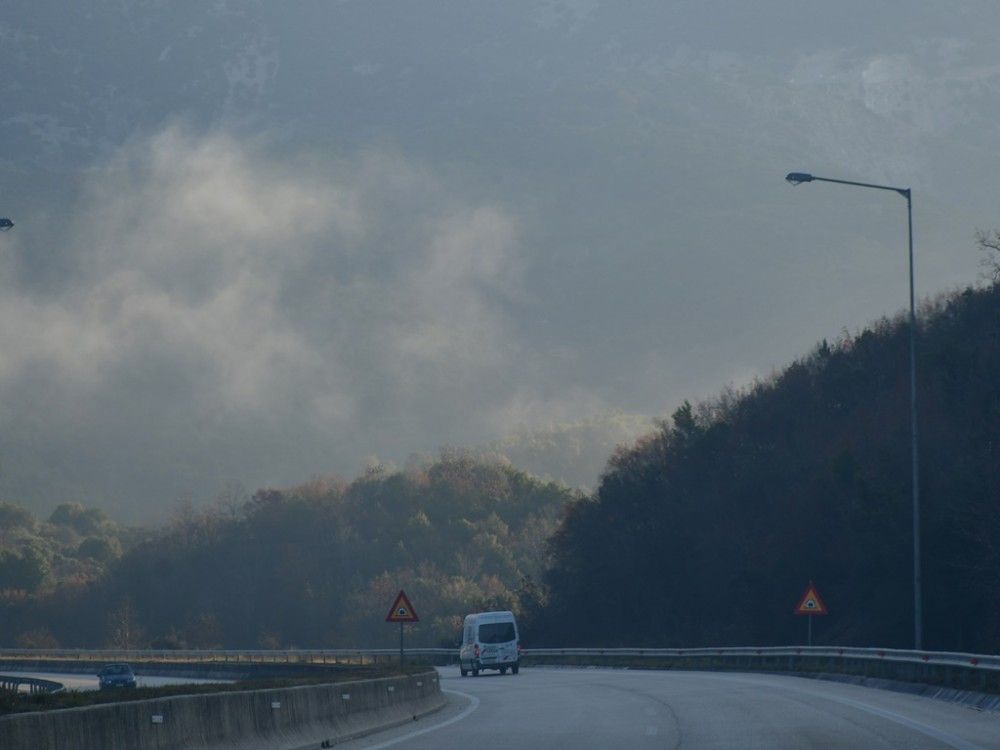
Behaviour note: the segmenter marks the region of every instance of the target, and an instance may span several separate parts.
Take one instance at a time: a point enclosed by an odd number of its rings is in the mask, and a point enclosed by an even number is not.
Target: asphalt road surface
[[[857,748],[956,749],[1000,748],[1000,713],[979,711],[947,702],[840,683],[777,675],[692,672],[666,672],[599,669],[524,668],[518,676],[490,674],[460,679],[457,669],[442,669],[441,689],[448,691],[449,705],[443,711],[397,729],[337,747],[341,750],[379,750],[390,747],[402,750],[481,750],[518,748],[629,749],[768,748]]]

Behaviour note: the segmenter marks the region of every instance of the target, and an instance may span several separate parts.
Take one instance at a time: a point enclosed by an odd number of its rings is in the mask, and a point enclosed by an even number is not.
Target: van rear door
[[[514,623],[510,620],[484,623],[479,625],[478,640],[482,645],[481,662],[485,665],[505,664],[515,661],[517,657],[516,643],[517,637]]]

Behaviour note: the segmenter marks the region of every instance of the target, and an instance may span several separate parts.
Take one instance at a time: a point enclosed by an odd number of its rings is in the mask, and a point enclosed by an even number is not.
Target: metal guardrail
[[[526,664],[546,664],[692,670],[759,671],[811,675],[841,674],[981,693],[1000,694],[1000,655],[873,648],[784,646],[778,647],[670,648],[537,648],[522,651]],[[0,649],[0,668],[12,671],[82,671],[99,662],[132,662],[137,672],[163,670],[170,672],[235,671],[269,670],[268,665],[290,665],[292,671],[326,665],[366,665],[398,663],[399,653],[395,648],[378,649],[209,650],[99,650],[69,649],[47,650]],[[458,658],[458,648],[407,648],[407,659],[422,659],[436,665],[455,664]]]
[[[690,659],[750,657],[812,657],[951,666],[1000,671],[1000,655],[986,655],[955,652],[938,652],[872,648],[783,646],[773,647],[676,648],[536,648],[523,650],[524,657],[563,657],[579,659],[596,658],[604,660],[617,657],[632,659]],[[42,650],[26,649],[0,649],[0,661],[36,660],[40,661],[137,662],[349,664],[380,663],[398,658],[398,649],[302,649],[280,650],[105,650],[71,649]],[[457,661],[458,648],[407,648],[406,656]]]
[[[0,675],[0,691],[5,691],[17,693],[25,692],[24,688],[27,688],[26,692],[30,694],[63,692],[65,688],[63,684],[55,681],[38,678],[6,675]]]
[[[986,655],[956,652],[938,652],[891,649],[851,647],[743,647],[678,649],[674,648],[618,648],[596,649],[592,648],[528,649],[524,654],[538,656],[655,658],[740,657],[820,657],[836,659],[858,659],[874,661],[965,667],[1000,671],[1000,655]]]

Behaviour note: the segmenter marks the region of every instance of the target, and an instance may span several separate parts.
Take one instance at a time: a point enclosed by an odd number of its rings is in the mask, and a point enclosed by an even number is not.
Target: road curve
[[[693,672],[667,672],[596,669],[524,668],[518,676],[489,675],[460,678],[456,669],[441,669],[442,689],[449,692],[450,704],[443,712],[402,728],[337,747],[343,750],[380,750],[391,747],[401,750],[485,750],[516,747],[533,749],[650,748],[673,750],[706,748],[761,749],[841,748],[958,749],[1000,748],[1000,713],[976,711],[956,704],[852,685],[779,675]]]

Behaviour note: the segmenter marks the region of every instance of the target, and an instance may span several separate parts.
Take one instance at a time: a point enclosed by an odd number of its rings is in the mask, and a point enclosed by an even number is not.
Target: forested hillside
[[[120,528],[99,512],[65,504],[43,522],[11,504],[0,505],[0,644],[11,645],[234,647],[392,645],[397,632],[382,621],[397,589],[406,588],[423,620],[411,629],[411,643],[429,645],[453,642],[461,615],[480,608],[514,608],[530,645],[664,645],[783,644],[805,641],[805,622],[791,611],[808,580],[815,581],[831,612],[815,622],[816,642],[907,647],[912,643],[912,558],[907,324],[901,319],[881,321],[860,333],[819,347],[767,380],[695,406],[686,403],[648,437],[613,455],[594,495],[585,499],[561,485],[540,481],[508,465],[457,451],[399,472],[374,467],[356,480],[320,479],[289,489],[231,494],[206,511],[185,507],[159,532]],[[926,648],[1000,652],[1000,284],[943,298],[920,315],[918,355]]]
[[[113,555],[103,575],[83,577],[42,576],[0,601],[0,644],[140,647],[333,647],[393,645],[399,632],[382,621],[400,587],[405,588],[422,620],[408,630],[413,644],[434,645],[455,640],[463,614],[483,607],[537,611],[541,597],[536,583],[545,565],[546,544],[564,508],[578,496],[558,485],[540,482],[508,466],[452,453],[430,464],[392,473],[376,468],[351,483],[336,479],[318,480],[287,490],[263,490],[246,499],[233,492],[206,512],[184,507],[167,527],[138,541],[119,558]],[[43,567],[55,552],[38,552]]]
[[[808,581],[814,579],[831,612],[814,623],[817,642],[912,647],[912,560],[908,354],[908,329],[904,319],[882,321],[859,334],[818,348],[766,381],[693,408],[685,403],[660,430],[612,459],[593,500],[576,504],[554,538],[555,562],[547,578],[551,591],[546,638],[558,643],[695,645],[804,643],[806,623],[791,612]],[[942,300],[922,315],[917,339],[924,566],[925,647],[997,653],[1000,640],[1000,286],[963,292]]]

